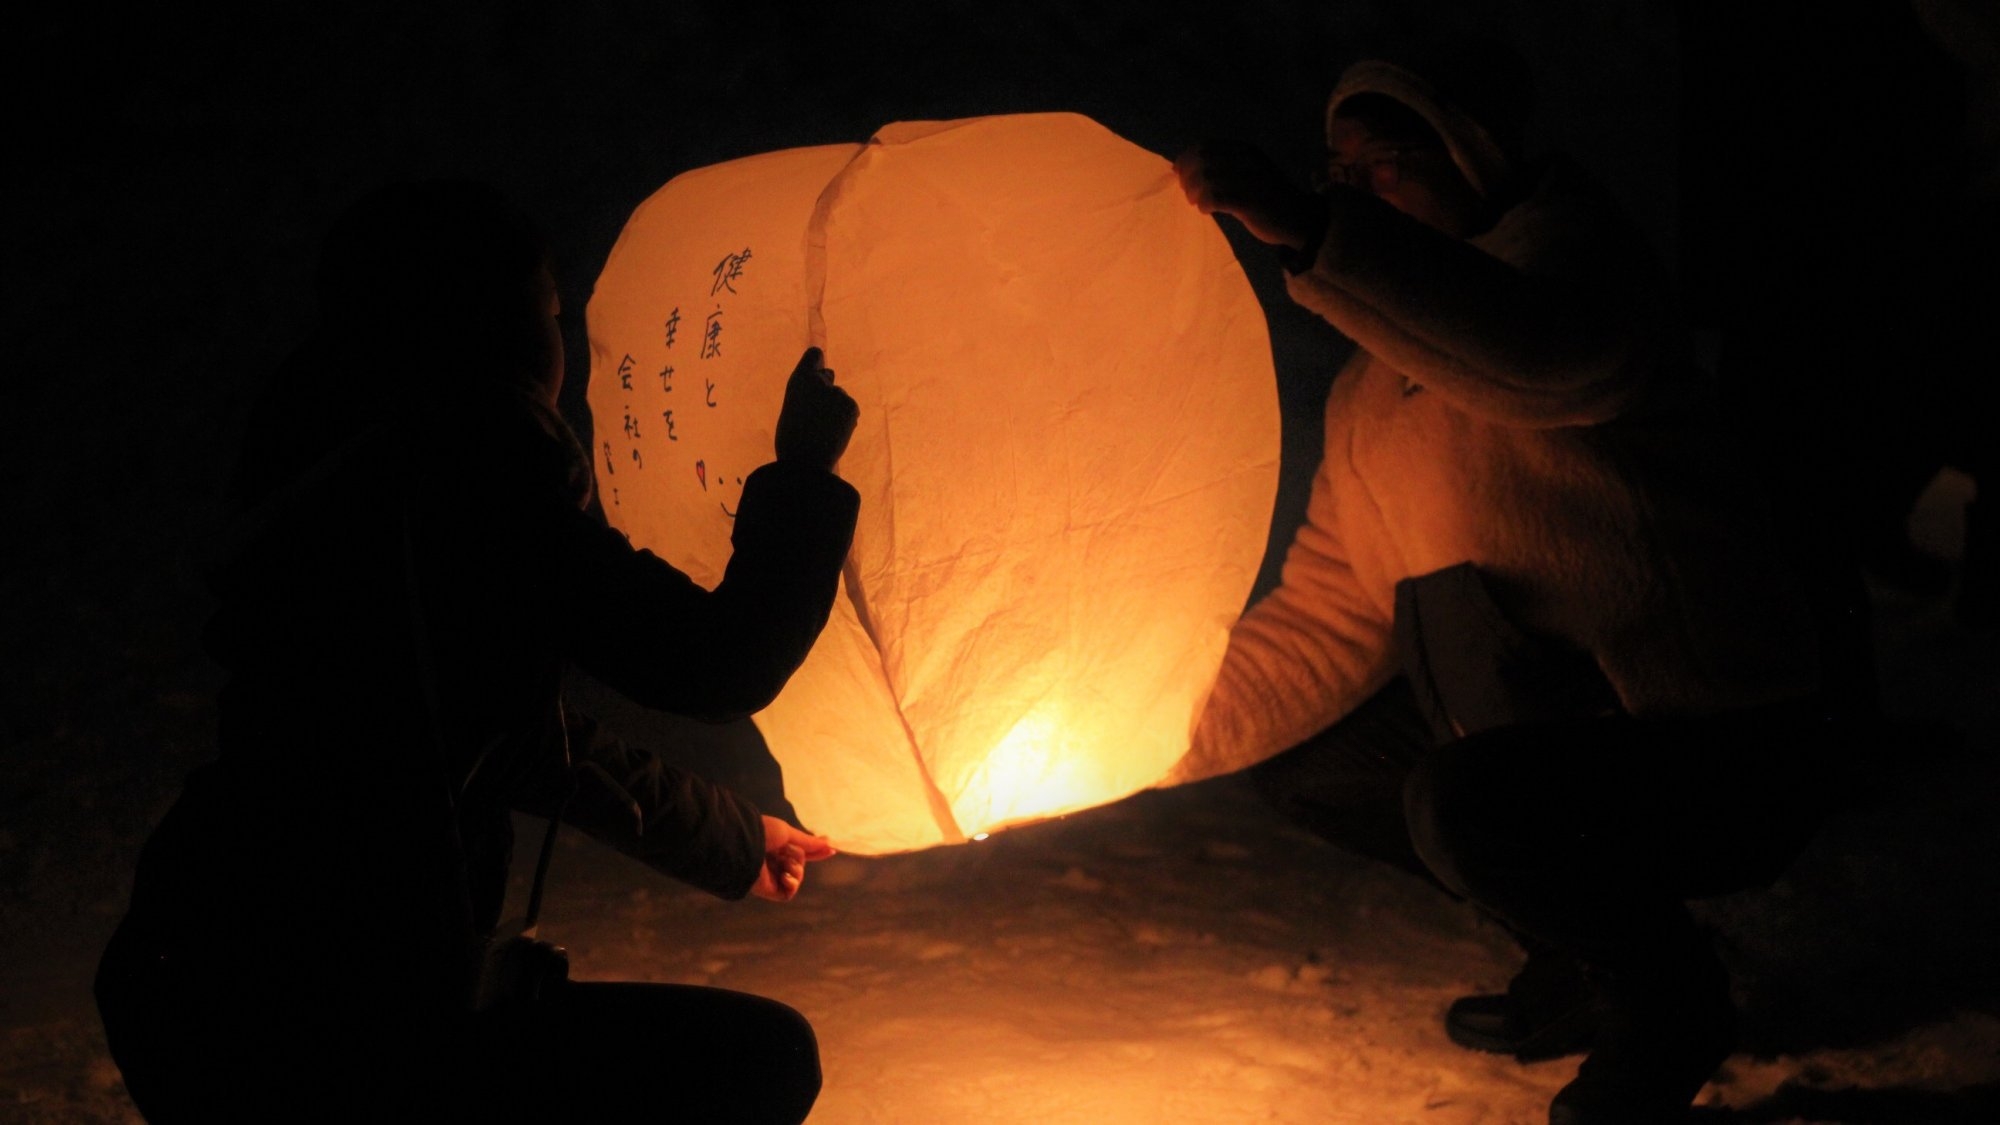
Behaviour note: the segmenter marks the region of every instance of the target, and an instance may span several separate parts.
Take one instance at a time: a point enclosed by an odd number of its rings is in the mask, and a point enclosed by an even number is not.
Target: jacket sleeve
[[[1344,465],[1347,451],[1329,448],[1313,486],[1306,520],[1288,550],[1278,588],[1254,605],[1233,628],[1217,680],[1199,721],[1189,751],[1164,782],[1176,785],[1245,769],[1274,756],[1334,723],[1379,689],[1393,674],[1390,609],[1373,604],[1357,578],[1341,536],[1330,480],[1335,458]]]
[[[752,803],[724,787],[664,764],[654,750],[629,745],[601,728],[594,719],[566,708],[564,722],[572,768],[565,772],[554,757],[517,795],[515,805],[522,810],[549,818],[560,808],[564,822],[667,875],[729,900],[747,895],[762,868],[764,839],[761,813]]]
[[[1661,313],[1649,251],[1608,203],[1586,192],[1557,190],[1554,201],[1541,192],[1508,212],[1476,245],[1441,233],[1362,191],[1328,193],[1328,229],[1310,268],[1289,278],[1290,293],[1365,350],[1467,413],[1512,426],[1543,427],[1594,424],[1617,416],[1637,393],[1660,333]]]
[[[746,716],[768,705],[806,656],[828,618],[853,533],[859,500],[855,490],[830,472],[774,462],[755,471],[746,482],[732,537],[733,554],[720,583],[710,592],[651,553],[631,546],[624,536],[595,519],[579,516],[568,524],[558,553],[557,622],[565,649],[586,671],[639,703],[697,719],[720,722]]]

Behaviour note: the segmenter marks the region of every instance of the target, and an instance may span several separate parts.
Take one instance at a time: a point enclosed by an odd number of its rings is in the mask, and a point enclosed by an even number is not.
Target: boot
[[[1734,1048],[1738,1018],[1730,999],[1726,972],[1705,944],[1666,963],[1647,966],[1641,971],[1593,972],[1604,1007],[1593,1049],[1581,1065],[1576,1079],[1559,1091],[1551,1104],[1549,1125],[1678,1125],[1686,1121],[1693,1098]]]
[[[1569,955],[1549,950],[1531,950],[1524,966],[1509,983],[1506,993],[1466,996],[1453,1002],[1445,1017],[1446,1034],[1454,1043],[1471,1050],[1510,1055],[1525,1063],[1557,1058],[1587,1050],[1602,1014],[1596,990],[1586,976],[1582,964]]]

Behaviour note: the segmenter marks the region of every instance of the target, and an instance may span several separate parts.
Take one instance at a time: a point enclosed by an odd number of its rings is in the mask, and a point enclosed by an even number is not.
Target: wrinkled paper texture
[[[634,212],[603,270],[588,309],[598,481],[611,523],[708,587],[720,580],[740,481],[768,459],[784,382],[803,347],[817,343],[862,413],[840,473],[862,493],[860,524],[831,622],[801,670],[755,722],[784,769],[787,793],[806,825],[854,854],[929,847],[1114,800],[1155,783],[1182,754],[1263,555],[1276,481],[1279,425],[1268,337],[1261,309],[1218,227],[1187,204],[1168,163],[1075,114],[1042,114],[889,125],[869,143],[769,153],[678,175]]]

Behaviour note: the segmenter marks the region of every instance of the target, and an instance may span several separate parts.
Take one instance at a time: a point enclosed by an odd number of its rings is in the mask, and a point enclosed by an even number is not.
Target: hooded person
[[[1524,67],[1501,47],[1460,42],[1427,60],[1372,58],[1346,68],[1328,101],[1326,187],[1316,194],[1295,187],[1257,150],[1207,141],[1176,161],[1191,203],[1233,217],[1278,251],[1291,295],[1358,345],[1327,396],[1323,457],[1278,586],[1239,620],[1189,750],[1165,785],[1246,770],[1285,811],[1338,844],[1399,865],[1474,903],[1518,936],[1530,956],[1506,995],[1462,998],[1446,1017],[1455,1042],[1532,1059],[1593,1050],[1550,1111],[1556,1123],[1675,1120],[1729,1050],[1735,1024],[1725,976],[1683,900],[1768,882],[1800,851],[1816,822],[1840,718],[1823,703],[1812,615],[1773,542],[1756,479],[1735,456],[1712,383],[1676,341],[1662,277],[1643,235],[1578,163],[1558,155],[1529,159],[1521,147],[1530,99]]]

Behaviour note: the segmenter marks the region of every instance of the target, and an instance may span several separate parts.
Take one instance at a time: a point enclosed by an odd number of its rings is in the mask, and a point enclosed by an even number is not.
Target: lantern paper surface
[[[831,620],[807,661],[756,723],[784,770],[786,790],[806,825],[852,853],[920,849],[1113,800],[1155,783],[1182,754],[1263,555],[1276,480],[1279,424],[1264,315],[1218,227],[1187,204],[1168,163],[1075,114],[1041,114],[887,126],[868,143],[780,151],[685,173],[669,182],[635,211],[608,259],[588,307],[597,470],[606,513],[617,528],[710,588],[721,578],[743,478],[768,459],[785,380],[804,346],[817,344],[862,413],[840,471],[862,494],[860,522]]]

